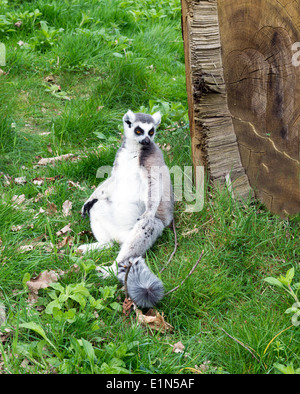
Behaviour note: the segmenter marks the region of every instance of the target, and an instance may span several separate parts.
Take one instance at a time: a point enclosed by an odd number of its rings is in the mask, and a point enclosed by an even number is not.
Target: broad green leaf
[[[283,288],[284,288],[284,285],[277,279],[273,277],[268,277],[263,280],[272,285],[273,285]]]
[[[60,283],[56,282],[54,283],[50,283],[49,286],[50,287],[62,293],[62,291],[63,293],[65,289]]]
[[[79,293],[84,296],[88,297],[90,293],[89,294],[89,290],[85,287],[85,285],[80,283],[78,284],[70,285],[71,290],[72,288],[72,293]]]
[[[289,284],[291,283],[294,277],[295,271],[293,266],[291,269],[287,271],[286,278],[288,280]]]
[[[103,140],[107,138],[106,137],[103,133],[99,132],[94,132],[94,133],[98,138]]]
[[[68,297],[70,298],[77,302],[81,305],[82,308],[84,308],[86,304],[86,298],[84,297],[80,294],[73,294]]]
[[[297,313],[299,312],[300,314],[300,309],[293,307],[289,308],[285,311],[286,314],[293,313]]]
[[[286,366],[282,364],[276,363],[275,362],[274,367],[284,374],[295,374],[295,372],[294,368],[292,364],[286,365],[288,366]]]
[[[119,303],[115,302],[109,304],[112,309],[118,311],[122,311],[122,307]]]
[[[56,299],[55,300],[50,302],[47,306],[45,310],[45,313],[48,314],[53,314],[53,308],[61,309],[61,303],[60,303],[58,298]]]
[[[55,349],[57,348],[53,345],[53,344],[48,338],[45,333],[44,329],[41,326],[34,322],[27,322],[29,323],[24,323],[20,324],[20,327],[26,328],[30,329],[34,331],[40,335]]]
[[[29,280],[30,282],[31,275],[27,272],[26,272],[23,277],[22,281],[23,287],[27,288],[27,284],[26,284]]]
[[[58,322],[62,321],[63,312],[59,309],[57,307],[53,307],[52,311],[53,317],[56,321],[60,321]]]
[[[71,308],[73,309],[69,309],[66,313],[65,311],[63,318],[70,323],[74,322],[76,319],[76,310],[75,308]]]
[[[91,361],[94,361],[95,355],[93,347],[91,343],[86,340],[82,338],[81,337],[81,342],[84,350],[86,354]]]

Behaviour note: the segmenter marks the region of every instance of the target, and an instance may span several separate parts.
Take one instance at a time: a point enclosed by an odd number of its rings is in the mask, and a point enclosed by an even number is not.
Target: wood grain
[[[234,130],[232,118],[227,106],[227,95],[223,72],[218,17],[217,0],[209,1],[200,1],[182,0],[182,19],[186,66],[186,76],[193,161],[194,165],[204,165],[209,173],[211,180],[216,184],[225,184],[225,179],[229,175],[232,183],[234,194],[242,199],[247,199],[251,193],[249,182],[242,165],[236,137]]]
[[[218,0],[219,23],[222,46],[222,57],[229,109],[232,116],[235,132],[238,141],[243,165],[257,197],[272,211],[284,215],[300,212],[299,163],[300,92],[300,66],[296,67],[292,61],[294,53],[292,49],[293,44],[300,41],[300,2],[283,0],[251,0],[244,1]]]
[[[194,165],[201,164],[205,165],[213,181],[223,183],[229,173],[233,186],[234,194],[246,199],[249,194],[250,184],[256,196],[273,212],[283,215],[299,213],[300,208],[299,161],[300,91],[300,67],[292,63],[294,53],[292,47],[295,42],[300,42],[300,2],[288,0],[209,0],[205,1],[182,0],[182,19],[186,63],[187,85]]]

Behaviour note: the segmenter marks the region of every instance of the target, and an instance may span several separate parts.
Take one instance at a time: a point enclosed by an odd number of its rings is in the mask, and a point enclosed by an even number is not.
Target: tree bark
[[[230,180],[235,195],[242,199],[247,198],[251,192],[273,212],[283,215],[294,214],[300,212],[299,157],[300,94],[300,52],[297,60],[297,42],[300,42],[300,2],[285,0],[209,0],[205,1],[182,0],[182,20],[186,65],[186,75],[193,160],[194,165],[205,165],[213,182],[224,184]]]

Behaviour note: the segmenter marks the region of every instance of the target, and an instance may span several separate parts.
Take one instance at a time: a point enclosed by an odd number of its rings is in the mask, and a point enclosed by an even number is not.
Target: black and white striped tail
[[[127,278],[127,290],[130,297],[135,303],[137,305],[142,308],[148,308],[152,307],[156,304],[163,298],[164,294],[164,289],[163,284],[159,278],[152,273],[141,256],[137,258],[130,259],[129,263],[132,264]],[[118,272],[118,278],[123,285],[124,282],[128,264],[119,263]]]

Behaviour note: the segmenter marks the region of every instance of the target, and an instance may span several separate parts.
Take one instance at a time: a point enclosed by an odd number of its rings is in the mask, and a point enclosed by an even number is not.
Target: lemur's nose
[[[150,144],[150,140],[149,137],[144,138],[140,143],[143,145],[147,145]]]

